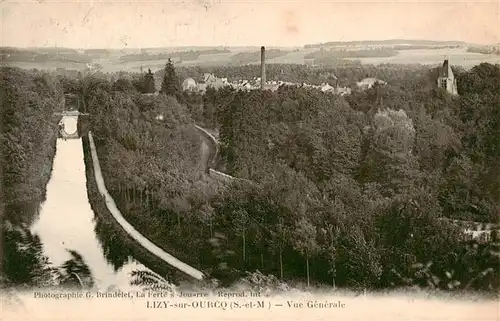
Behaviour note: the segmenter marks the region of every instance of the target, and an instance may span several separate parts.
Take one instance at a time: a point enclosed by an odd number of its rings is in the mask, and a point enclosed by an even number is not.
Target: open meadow
[[[427,65],[434,65],[441,64],[443,60],[447,58],[451,61],[453,65],[459,65],[467,69],[471,68],[475,65],[485,62],[494,64],[496,63],[500,63],[500,56],[496,55],[491,55],[467,52],[465,48],[455,48],[453,49],[426,49],[404,50],[400,50],[396,56],[390,57],[381,57],[357,58],[364,64],[373,64],[375,65],[387,63],[394,64],[413,64],[415,63]]]

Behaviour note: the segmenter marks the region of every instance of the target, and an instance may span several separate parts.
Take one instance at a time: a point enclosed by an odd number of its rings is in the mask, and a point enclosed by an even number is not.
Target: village
[[[334,75],[329,76],[329,82],[325,82],[320,85],[313,85],[305,83],[295,83],[278,80],[266,80],[266,50],[263,45],[261,48],[261,75],[250,80],[246,79],[241,79],[230,82],[226,77],[219,77],[211,73],[204,73],[203,79],[196,80],[192,78],[186,78],[182,83],[182,89],[185,91],[197,92],[204,93],[209,86],[215,89],[226,87],[230,87],[234,89],[246,91],[259,89],[275,91],[282,86],[294,86],[310,88],[315,88],[327,93],[331,93],[342,96],[351,94],[352,90],[346,86],[341,87],[338,82],[338,78]],[[385,85],[384,81],[373,78],[367,78],[357,83],[358,87],[363,88],[370,88],[377,82]]]
[[[225,87],[230,87],[236,90],[242,90],[247,91],[261,89],[261,77],[255,77],[251,80],[243,79],[237,81],[229,82],[227,78],[218,77],[211,73],[205,73],[203,79],[197,82],[192,78],[186,78],[182,83],[182,87],[184,91],[204,93],[209,86],[215,89],[219,89]],[[315,88],[327,93],[332,93],[343,96],[346,95],[351,94],[351,88],[345,86],[341,87],[337,84],[333,86],[327,82],[320,85],[313,85],[305,83],[298,84],[290,82],[273,80],[271,81],[266,81],[264,85],[264,89],[274,91],[283,86],[302,86],[308,88]],[[376,82],[375,78],[368,78],[360,81],[360,87],[371,87]]]
[[[328,82],[324,82],[320,85],[315,85],[304,83],[296,83],[279,80],[266,80],[266,64],[265,47],[261,46],[261,75],[252,79],[240,79],[233,81],[228,81],[228,77],[220,77],[211,73],[204,73],[203,79],[196,79],[189,77],[182,81],[182,91],[204,93],[209,87],[217,89],[228,87],[238,90],[248,91],[261,89],[275,91],[284,86],[291,86],[309,88],[314,88],[326,93],[329,93],[341,96],[350,95],[354,89],[348,86],[340,86],[338,79],[335,75],[331,74]],[[437,82],[437,87],[442,88],[452,95],[457,95],[457,84],[448,59],[446,58],[443,63]],[[365,90],[371,88],[376,84],[381,85],[387,85],[386,81],[372,77],[367,77],[356,82],[356,86],[355,90]]]

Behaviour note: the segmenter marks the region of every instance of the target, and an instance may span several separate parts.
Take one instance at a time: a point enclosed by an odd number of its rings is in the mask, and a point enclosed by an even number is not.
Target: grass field
[[[315,51],[315,49],[303,49],[299,51],[293,51],[283,56],[278,57],[271,59],[268,60],[269,63],[290,64],[303,64],[305,55]]]
[[[381,64],[385,63],[400,64],[424,64],[431,65],[440,64],[447,56],[453,65],[459,65],[468,68],[483,62],[496,63],[500,63],[500,56],[466,52],[466,48],[457,48],[455,49],[432,49],[400,50],[397,56],[389,57],[357,58],[352,58],[366,64]],[[229,64],[231,61],[230,57],[236,53],[229,53],[210,55],[202,55],[196,60],[181,62],[177,64],[180,66],[209,66]],[[157,61],[143,61],[115,64],[111,67],[104,63],[104,69],[139,71],[141,65],[145,68],[157,69],[163,68],[165,61],[159,60]],[[292,51],[282,56],[266,60],[270,63],[299,64],[304,64],[304,58],[307,54],[316,51],[310,48],[297,51]],[[260,62],[256,61],[251,64],[256,64]]]
[[[355,58],[366,64],[380,64],[384,63],[401,64],[410,64],[417,63],[430,65],[441,64],[447,56],[452,65],[459,65],[465,68],[470,68],[475,65],[485,62],[492,63],[500,63],[500,56],[466,52],[466,48],[458,48],[456,49],[429,49],[407,50],[401,50],[398,55],[391,57]]]

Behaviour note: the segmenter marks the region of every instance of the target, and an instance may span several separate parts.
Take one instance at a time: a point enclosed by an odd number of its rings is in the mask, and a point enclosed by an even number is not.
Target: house
[[[211,73],[204,73],[204,83],[211,83],[216,81],[216,76]]]
[[[252,88],[251,84],[248,82],[243,82],[239,87],[240,89],[245,90],[251,90]]]
[[[352,94],[351,93],[351,88],[347,87],[338,87],[338,85],[335,89],[335,93],[338,95],[343,96]]]
[[[321,85],[321,91],[324,92],[335,92],[335,87],[332,86],[327,83],[325,83]]]
[[[204,83],[205,83],[207,87],[212,87],[217,89],[224,86],[228,85],[227,78],[221,78],[217,77],[211,73],[205,73],[204,76]]]
[[[193,91],[197,89],[197,85],[195,80],[192,78],[187,78],[183,81],[182,85],[182,89],[185,91]]]
[[[207,84],[202,81],[200,82],[198,82],[197,86],[197,90],[201,92],[205,92],[207,88]]]
[[[266,85],[266,89],[273,91],[277,91],[279,89],[280,85],[278,83],[274,82],[275,83],[267,84]]]
[[[499,224],[478,222],[470,221],[456,220],[444,218],[439,218],[440,221],[443,221],[449,224],[452,224],[458,227],[462,230],[462,239],[465,241],[471,241],[475,240],[480,243],[485,243],[489,242],[493,240],[497,240],[500,236],[500,227],[497,225]]]
[[[98,69],[98,65],[93,63],[86,63],[86,69],[90,71],[96,71]]]
[[[452,95],[456,95],[458,94],[457,89],[457,85],[456,80],[453,73],[450,65],[448,59],[445,59],[443,64],[439,72],[439,75],[437,81],[438,88],[441,88],[445,90],[450,94]]]
[[[374,86],[375,83],[378,83],[382,85],[386,85],[387,84],[385,81],[375,78],[365,78],[359,82],[356,82],[357,86],[361,89],[368,89]]]

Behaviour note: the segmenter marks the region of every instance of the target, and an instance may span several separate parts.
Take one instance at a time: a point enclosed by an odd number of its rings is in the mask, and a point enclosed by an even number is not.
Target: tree
[[[147,93],[155,93],[156,91],[155,85],[155,81],[152,71],[151,73],[151,69],[148,69],[148,73],[145,74],[144,79],[144,92]]]
[[[239,209],[234,212],[234,224],[237,231],[241,234],[242,244],[242,266],[244,267],[247,259],[246,254],[246,238],[249,220],[249,216],[246,210],[244,209]]]
[[[368,237],[362,230],[359,225],[355,225],[341,228],[341,237],[339,241],[338,256],[338,264],[336,264],[336,269],[340,279],[342,274],[344,281],[344,285],[358,287],[372,287],[378,284],[382,271],[382,266],[380,263],[380,251],[377,247],[374,240]]]
[[[38,236],[32,234],[27,225],[22,224],[17,226],[6,220],[2,226],[4,237],[2,246],[4,247],[3,266],[2,265],[7,280],[7,284],[14,285],[35,286],[43,286],[51,284],[53,270],[49,265],[48,258],[44,256],[41,242]]]
[[[287,231],[283,218],[280,217],[277,225],[276,232],[273,236],[274,240],[273,244],[277,243],[277,247],[279,252],[280,273],[280,277],[282,280],[284,275],[283,260],[283,250],[285,246],[285,240],[287,236]]]
[[[310,287],[310,276],[309,261],[310,257],[314,255],[318,250],[318,245],[316,241],[316,236],[317,232],[315,227],[310,221],[305,218],[301,218],[297,223],[294,235],[295,237],[294,242],[294,246],[300,253],[306,257],[307,286]]]
[[[217,108],[216,103],[216,92],[214,88],[210,87],[208,87],[203,97],[203,120],[205,125],[209,128],[215,128],[216,124],[216,112]]]
[[[413,153],[415,132],[412,121],[403,110],[396,111],[390,109],[386,109],[377,112],[374,116],[373,121],[374,125],[367,136],[369,142],[358,178],[364,183],[375,182],[381,184],[385,195],[390,196],[403,192],[407,189],[413,187],[419,175],[419,171],[417,159]]]
[[[83,288],[92,288],[94,282],[92,274],[89,267],[86,263],[83,258],[80,254],[73,250],[68,250],[71,257],[70,259],[63,263],[59,269],[57,276],[59,283],[65,285],[70,288],[76,286]]]
[[[126,93],[127,92],[133,92],[135,89],[133,84],[131,80],[126,78],[120,78],[115,82],[114,82],[112,87],[113,91],[117,91]]]
[[[325,226],[327,227],[320,230],[326,246],[326,250],[328,254],[328,260],[331,265],[330,273],[332,277],[332,287],[335,288],[336,268],[337,253],[338,241],[340,230],[339,228],[329,224]]]
[[[141,287],[146,291],[159,291],[166,292],[175,293],[176,287],[169,279],[161,276],[156,273],[146,270],[135,270],[131,272],[132,280],[131,285],[137,285]]]
[[[179,80],[176,74],[174,65],[171,59],[169,58],[167,63],[164,69],[164,74],[163,81],[161,87],[160,93],[176,97],[180,96],[181,90]]]

